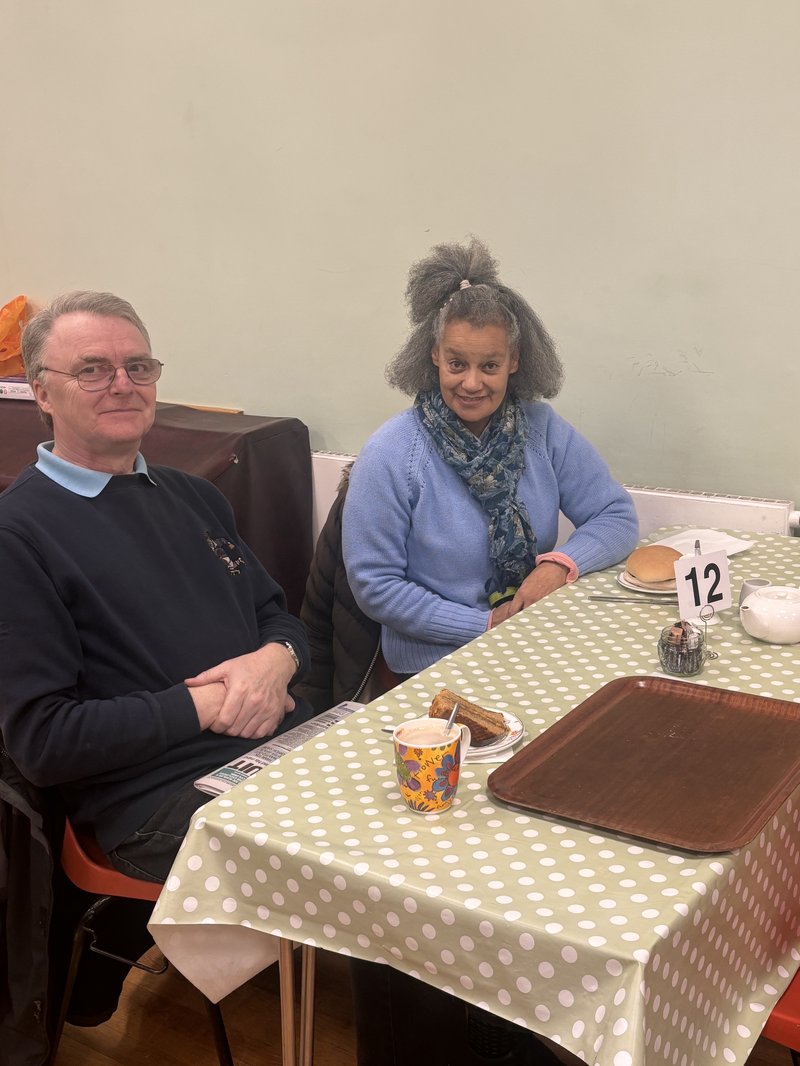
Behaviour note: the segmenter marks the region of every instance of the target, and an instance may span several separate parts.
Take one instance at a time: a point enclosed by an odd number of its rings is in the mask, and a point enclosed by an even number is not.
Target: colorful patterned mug
[[[437,813],[447,810],[452,804],[456,791],[461,767],[469,748],[471,738],[469,727],[455,724],[447,731],[447,722],[441,719],[421,718],[399,724],[395,729],[393,735],[397,776],[402,797],[411,810],[423,813]]]

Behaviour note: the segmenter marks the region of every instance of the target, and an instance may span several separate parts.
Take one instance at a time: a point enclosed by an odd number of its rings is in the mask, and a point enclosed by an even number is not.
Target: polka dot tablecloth
[[[440,816],[407,811],[396,786],[391,739],[381,727],[423,714],[436,691],[445,685],[474,701],[517,714],[530,740],[614,677],[658,673],[657,640],[661,627],[675,619],[674,606],[590,601],[590,593],[625,593],[616,582],[618,568],[582,579],[465,647],[290,754],[199,811],[155,910],[151,929],[168,956],[199,986],[223,994],[273,957],[270,934],[385,963],[547,1036],[590,1064],[634,1066],[744,1063],[772,1006],[799,965],[800,794],[796,793],[745,848],[713,857],[681,852],[505,808],[486,793],[491,764],[466,764],[453,808]],[[800,646],[768,645],[746,637],[734,606],[708,629],[709,644],[718,654],[698,678],[699,683],[800,701]],[[800,540],[760,533],[751,549],[729,559],[735,601],[742,578],[753,575],[800,587]]]

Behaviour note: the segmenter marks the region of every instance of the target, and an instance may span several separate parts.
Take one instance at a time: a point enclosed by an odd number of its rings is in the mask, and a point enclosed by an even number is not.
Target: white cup
[[[771,583],[768,579],[751,578],[743,581],[740,591],[738,600],[740,607],[747,596],[759,589],[769,586]]]

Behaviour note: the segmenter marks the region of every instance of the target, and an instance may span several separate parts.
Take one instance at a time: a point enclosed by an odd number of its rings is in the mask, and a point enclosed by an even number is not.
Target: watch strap
[[[293,645],[287,640],[281,640],[275,642],[286,648],[293,660],[295,665],[295,671],[299,670],[301,666],[300,659]]]

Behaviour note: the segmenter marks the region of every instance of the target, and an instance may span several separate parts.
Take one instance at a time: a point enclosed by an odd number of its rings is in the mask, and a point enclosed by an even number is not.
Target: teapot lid
[[[791,604],[800,603],[800,588],[788,586],[769,586],[755,590],[753,594],[761,600],[767,600],[779,603],[789,603]]]

